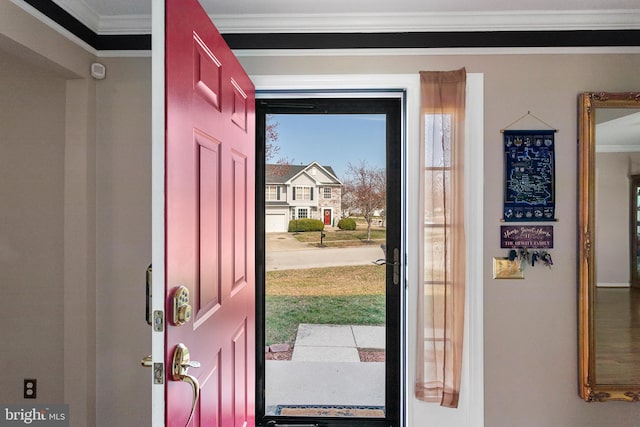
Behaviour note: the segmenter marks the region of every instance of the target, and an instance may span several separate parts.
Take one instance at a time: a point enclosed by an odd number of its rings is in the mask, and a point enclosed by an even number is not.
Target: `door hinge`
[[[155,310],[153,314],[153,327],[155,332],[162,332],[164,329],[164,318],[163,311],[161,310]]]
[[[161,361],[160,363],[154,363],[153,366],[153,378],[154,384],[164,384],[164,365]]]

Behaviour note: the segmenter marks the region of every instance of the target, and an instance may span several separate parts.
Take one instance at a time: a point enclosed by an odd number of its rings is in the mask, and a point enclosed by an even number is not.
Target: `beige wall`
[[[416,73],[421,70],[449,70],[465,66],[468,72],[484,74],[485,183],[484,206],[484,295],[485,425],[489,427],[594,426],[628,426],[640,424],[640,406],[621,403],[585,404],[577,394],[576,192],[577,94],[592,90],[623,91],[640,90],[640,55],[505,55],[396,56],[276,57],[240,57],[250,75],[289,74],[321,74]],[[507,256],[500,248],[499,232],[502,204],[502,166],[500,130],[529,111],[559,130],[556,136],[556,185],[558,222],[554,223],[553,268],[529,268],[521,281],[492,280],[492,256]],[[427,425],[429,408],[424,404],[414,401],[413,426]]]
[[[97,83],[97,171],[96,196],[97,264],[96,273],[97,289],[96,332],[97,426],[150,426],[151,400],[150,370],[140,367],[140,360],[151,352],[151,327],[144,321],[145,305],[145,270],[151,262],[151,119],[150,112],[151,98],[150,59],[103,60],[107,68],[107,78]]]
[[[0,300],[0,322],[2,326],[2,351],[0,351],[0,365],[5,368],[0,378],[0,403],[20,403],[23,398],[23,378],[38,378],[38,401],[60,402],[64,400],[63,377],[63,307],[64,138],[65,81],[53,73],[35,69],[28,64],[0,51],[0,280],[3,294]]]

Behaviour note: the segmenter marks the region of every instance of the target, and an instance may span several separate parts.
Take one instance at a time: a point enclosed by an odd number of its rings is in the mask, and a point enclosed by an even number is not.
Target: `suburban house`
[[[342,182],[338,178],[331,166],[323,166],[314,161],[306,165],[267,164],[265,176],[265,232],[282,232],[287,231],[290,220],[296,219],[309,218],[322,220],[326,226],[336,225],[341,213]]]
[[[402,370],[395,377],[406,391],[401,411],[406,417],[401,427],[517,427],[640,426],[640,403],[585,403],[578,394],[577,308],[578,220],[577,96],[584,91],[640,92],[640,2],[634,0],[531,1],[527,2],[474,1],[324,2],[201,1],[261,95],[291,93],[349,96],[372,90],[383,96],[403,95],[403,163],[397,167],[403,202],[401,283],[396,287],[406,305],[395,333],[403,339]],[[155,183],[152,119],[158,115],[151,102],[163,90],[153,81],[157,55],[152,53],[151,6],[163,3],[155,0],[0,0],[0,250],[2,338],[0,403],[68,403],[73,427],[151,426],[150,415],[159,406],[152,398],[154,368],[140,366],[141,359],[152,352],[153,327],[145,321],[145,271],[153,259],[153,232],[158,228],[152,196]],[[480,169],[468,176],[469,194],[479,206],[468,217],[476,222],[467,241],[473,261],[482,267],[470,276],[464,355],[462,406],[454,410],[418,400],[413,394],[419,313],[416,289],[423,284],[420,231],[424,226],[420,202],[425,197],[418,184],[425,173],[420,154],[420,71],[454,71],[466,67],[470,147],[481,152],[465,165]],[[508,256],[500,241],[504,178],[502,131],[528,110],[558,130],[555,155],[558,222],[554,222],[553,268],[529,268],[524,280],[494,280],[491,268],[494,258]],[[288,219],[305,215],[335,222],[340,216],[340,182],[330,168],[313,163],[267,182],[267,211],[267,227],[284,229]],[[37,400],[23,399],[24,379],[38,379]],[[217,161],[215,141],[201,144],[206,161]],[[185,405],[189,405],[192,389],[188,383],[177,383]],[[516,124],[538,129],[548,127],[527,116]],[[253,205],[252,197],[232,199],[239,209]],[[168,370],[159,369],[157,380],[169,383]],[[234,153],[239,172],[245,158]],[[154,260],[154,281],[162,274]],[[241,123],[254,132],[254,120]],[[234,258],[251,263],[253,256]],[[242,91],[230,90],[240,101]],[[193,361],[208,362],[194,353]],[[152,40],[162,42],[162,30]],[[254,273],[242,267],[235,273]],[[203,248],[215,253],[218,245]]]

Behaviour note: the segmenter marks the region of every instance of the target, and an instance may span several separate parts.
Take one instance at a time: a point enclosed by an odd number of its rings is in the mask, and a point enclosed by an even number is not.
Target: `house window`
[[[309,212],[308,208],[298,208],[297,213],[297,219],[300,219],[309,218]]]
[[[268,201],[272,201],[279,200],[280,198],[280,194],[279,187],[274,185],[268,185],[266,186],[265,195],[265,200]]]
[[[324,187],[323,190],[323,197],[326,199],[330,199],[332,191],[331,192],[331,187]]]
[[[297,186],[293,188],[293,200],[313,200],[313,190],[311,187],[305,186]]]

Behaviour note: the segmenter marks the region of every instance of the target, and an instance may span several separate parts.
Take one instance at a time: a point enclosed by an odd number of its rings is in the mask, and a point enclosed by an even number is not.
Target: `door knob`
[[[188,348],[183,344],[179,342],[174,351],[172,366],[172,379],[175,381],[180,381],[188,383],[192,386],[193,392],[193,396],[192,405],[189,417],[185,425],[188,426],[194,415],[195,410],[199,397],[200,389],[198,380],[193,376],[188,374],[189,367],[196,368],[200,367],[200,362],[190,360],[190,354]]]

